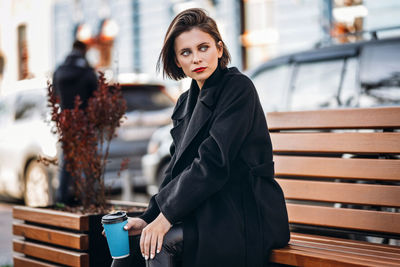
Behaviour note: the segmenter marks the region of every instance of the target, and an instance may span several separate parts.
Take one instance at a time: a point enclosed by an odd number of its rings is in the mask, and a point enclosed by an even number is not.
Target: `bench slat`
[[[338,261],[342,261],[345,263],[349,261],[363,262],[366,266],[400,266],[400,261],[393,259],[384,258],[371,256],[370,255],[353,253],[345,250],[333,250],[315,247],[309,246],[303,244],[299,245],[300,244],[290,244],[290,248],[294,248],[298,251],[306,252],[308,253],[319,254],[322,259],[329,259],[332,257],[338,259]]]
[[[79,214],[69,213],[48,209],[42,208],[42,209],[23,206],[13,206],[13,218],[27,221],[60,227],[76,230],[85,231],[89,231],[89,216],[87,215],[84,216]]]
[[[274,152],[302,152],[325,153],[351,153],[374,154],[379,153],[396,154],[400,154],[400,134],[396,133],[357,133],[353,132],[341,133],[306,133],[271,133],[271,138],[274,149]]]
[[[350,246],[342,246],[333,244],[329,244],[317,242],[300,240],[292,239],[290,242],[291,245],[295,245],[300,246],[325,250],[343,253],[353,254],[358,256],[363,255],[358,259],[368,259],[372,260],[383,261],[400,264],[400,259],[398,254],[377,251],[369,249],[361,249],[356,247]]]
[[[47,263],[32,259],[21,256],[14,255],[13,257],[14,267],[63,267],[60,265]]]
[[[342,246],[347,247],[351,247],[370,250],[398,255],[398,258],[400,258],[400,247],[396,246],[389,245],[383,244],[378,244],[361,241],[345,239],[333,237],[324,236],[307,234],[297,233],[291,232],[291,240],[309,241],[316,242],[324,244],[333,244]]]
[[[275,176],[297,176],[306,177],[329,178],[354,179],[390,181],[400,181],[400,160],[390,159],[376,159],[354,158],[349,159],[341,158],[315,157],[289,156],[284,156],[274,155],[275,167]]]
[[[400,107],[388,107],[386,108],[374,108],[352,109],[319,110],[315,111],[285,112],[271,112],[267,114],[268,126],[270,130],[308,129],[360,129],[383,128],[400,128]]]
[[[49,243],[81,250],[87,250],[89,247],[89,238],[87,234],[78,234],[70,232],[62,231],[58,230],[54,230],[47,228],[19,223],[13,223],[13,234],[27,238]]]
[[[311,267],[318,266],[322,266],[341,267],[346,266],[350,267],[373,266],[380,266],[376,264],[371,266],[371,262],[346,257],[327,255],[321,251],[316,251],[312,252],[301,250],[296,246],[290,246],[290,247],[274,250],[271,251],[270,261],[276,263],[295,266]]]
[[[300,180],[276,179],[283,189],[286,199],[299,200],[346,203],[351,204],[374,205],[390,207],[400,207],[399,197],[400,195],[400,186],[381,185],[359,184],[328,182],[305,181]]]
[[[37,258],[46,260],[64,265],[80,267],[89,266],[89,255],[86,253],[82,253],[71,251],[64,249],[60,249],[44,245],[38,244],[31,242],[20,240],[13,240],[13,250],[20,253]]]
[[[342,209],[330,207],[305,205],[287,203],[288,214],[290,223],[294,223],[312,225],[330,227],[344,228],[358,230],[400,234],[400,213],[397,213],[378,211],[351,209]]]

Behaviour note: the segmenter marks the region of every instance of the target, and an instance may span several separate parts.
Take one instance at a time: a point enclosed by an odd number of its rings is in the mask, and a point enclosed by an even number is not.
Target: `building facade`
[[[98,69],[111,70],[115,73],[126,73],[131,72],[146,73],[152,76],[160,76],[156,71],[156,65],[168,25],[176,14],[189,7],[198,7],[206,9],[217,21],[222,35],[230,50],[233,60],[232,64],[241,67],[241,53],[239,40],[240,32],[240,5],[238,1],[232,0],[208,1],[210,0],[196,1],[157,0],[150,1],[146,0],[83,0],[79,1],[69,0],[56,0],[54,6],[54,51],[55,65],[60,64],[70,49],[70,45],[74,38],[78,37],[89,44],[91,48],[88,52],[88,58],[91,64]],[[106,36],[105,21],[115,26],[109,32],[110,36]]]
[[[0,95],[13,89],[16,81],[29,78],[40,77],[49,77],[52,67],[52,28],[51,24],[52,12],[52,5],[51,0],[34,1],[30,0],[1,0],[0,5]]]
[[[242,70],[252,68],[260,63],[280,55],[311,48],[316,45],[349,42],[370,38],[367,33],[350,37],[332,39],[332,35],[337,35],[386,28],[393,30],[380,32],[379,37],[386,37],[400,34],[400,21],[396,20],[400,15],[400,1],[396,0],[376,1],[372,0],[183,0],[1,0],[0,4],[0,94],[12,88],[12,84],[19,80],[34,77],[49,78],[54,70],[70,51],[74,39],[78,38],[90,44],[88,59],[95,68],[112,73],[146,73],[152,76],[161,76],[155,71],[158,57],[168,25],[175,15],[186,8],[199,7],[206,9],[212,17],[216,19],[223,37],[232,55],[232,64]]]

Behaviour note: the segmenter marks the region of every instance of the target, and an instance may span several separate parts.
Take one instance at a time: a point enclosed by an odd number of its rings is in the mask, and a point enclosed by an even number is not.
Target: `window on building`
[[[20,80],[28,78],[29,74],[28,61],[29,58],[28,55],[27,39],[26,34],[26,25],[20,25],[17,30],[18,34],[18,76]]]

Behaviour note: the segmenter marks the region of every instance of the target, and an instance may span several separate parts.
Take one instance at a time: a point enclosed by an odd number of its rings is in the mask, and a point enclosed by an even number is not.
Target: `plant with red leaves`
[[[61,110],[60,105],[60,101],[53,86],[48,82],[48,100],[51,111],[51,120],[55,122],[55,126],[53,132],[58,134],[58,141],[62,144],[62,148],[64,152],[64,158],[67,163],[67,168],[74,180],[75,194],[78,203],[82,205],[84,211],[88,211],[94,206],[98,207],[100,210],[104,210],[106,203],[106,189],[104,183],[104,176],[109,150],[110,143],[114,136],[116,128],[120,126],[126,110],[126,103],[122,94],[121,88],[118,84],[114,85],[110,85],[106,82],[103,72],[100,72],[98,88],[89,100],[85,110],[79,108],[81,101],[78,95],[75,99],[74,108]]]

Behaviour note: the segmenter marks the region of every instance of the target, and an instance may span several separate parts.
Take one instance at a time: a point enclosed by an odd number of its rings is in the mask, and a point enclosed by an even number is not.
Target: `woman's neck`
[[[205,82],[203,79],[203,81],[199,80],[196,80],[198,86],[200,90],[201,90]]]

